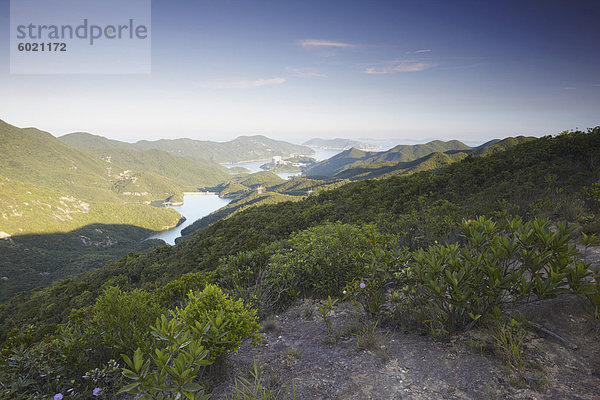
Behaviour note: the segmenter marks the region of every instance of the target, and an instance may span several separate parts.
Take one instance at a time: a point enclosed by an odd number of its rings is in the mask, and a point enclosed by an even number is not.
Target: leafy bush
[[[180,278],[170,282],[158,290],[159,303],[165,307],[170,307],[181,304],[187,298],[187,294],[191,291],[204,289],[210,278],[206,272],[199,272],[197,273],[190,273],[182,275]]]
[[[150,326],[164,310],[158,303],[154,295],[143,291],[122,292],[119,288],[108,287],[92,306],[72,311],[69,323],[62,325],[58,332],[60,351],[63,355],[68,365],[78,369],[82,373],[105,363],[112,359],[118,359],[121,353],[138,348],[148,351],[152,344],[152,337],[150,333]]]
[[[69,380],[65,369],[61,364],[61,358],[55,347],[43,342],[39,342],[28,345],[23,344],[12,346],[7,343],[4,348],[0,362],[0,397],[14,400],[42,398],[42,394],[50,392],[56,393],[67,386]]]
[[[63,393],[67,398],[88,399],[95,398],[94,391],[110,395],[115,394],[114,386],[120,384],[120,372],[117,364],[113,359],[106,364],[85,373],[80,380],[76,366],[70,365],[62,353],[60,340],[51,338],[38,342],[28,344],[16,341],[11,338],[3,348],[0,360],[0,398],[19,400],[48,399],[50,393]]]
[[[257,343],[262,339],[258,332],[260,326],[257,321],[256,309],[246,308],[241,299],[234,301],[217,286],[209,284],[200,292],[189,292],[188,297],[188,304],[183,308],[176,308],[174,315],[191,327],[195,326],[196,322],[204,323],[212,323],[211,328],[215,329],[223,325],[227,326],[228,332],[224,338],[220,338],[211,345],[211,360],[224,353],[237,349],[244,338],[251,338],[253,344]]]
[[[296,233],[287,241],[288,245],[272,257],[266,278],[280,294],[281,302],[283,306],[294,300],[299,294],[314,294],[325,297],[329,295],[339,296],[346,285],[353,280],[370,277],[375,277],[374,270],[385,267],[390,264],[381,261],[392,257],[397,240],[396,236],[379,233],[374,226],[364,225],[353,225],[337,223],[329,223]]]
[[[521,301],[535,301],[571,292],[583,295],[593,294],[596,286],[587,279],[591,274],[590,266],[582,261],[574,244],[569,241],[573,228],[560,221],[553,230],[549,221],[540,219],[524,222],[519,218],[508,220],[502,225],[482,217],[474,221],[465,221],[462,226],[465,242],[464,247],[457,244],[431,246],[426,250],[422,249],[412,252],[407,267],[397,274],[399,283],[404,288],[402,301],[409,305],[403,309],[417,309],[430,325],[433,331],[438,333],[467,327],[494,308]]]
[[[282,247],[281,242],[277,242],[271,245],[264,245],[255,250],[238,252],[237,254],[222,259],[218,269],[214,271],[214,278],[218,285],[229,292],[233,296],[242,299],[244,303],[258,309],[259,313],[264,316],[268,314],[275,308],[279,300],[277,294],[272,285],[269,285],[265,279],[271,256]]]
[[[261,339],[255,310],[246,308],[241,300],[233,301],[217,286],[209,284],[200,292],[189,292],[187,306],[173,310],[170,319],[163,315],[156,320],[156,324],[152,328],[152,335],[157,341],[157,347],[148,352],[138,348],[132,358],[122,355],[129,369],[123,369],[123,375],[132,382],[122,388],[121,392],[143,395],[142,398],[163,399],[171,398],[169,393],[175,393],[175,398],[202,399],[207,398],[202,387],[197,382],[199,374],[205,366],[211,365],[217,357],[238,348],[244,338],[250,337],[254,343]]]
[[[127,393],[141,395],[143,399],[169,399],[174,397],[170,393],[176,393],[174,398],[181,399],[186,398],[192,400],[207,399],[203,387],[195,381],[201,368],[212,363],[208,358],[210,353],[203,345],[203,336],[194,338],[191,330],[182,322],[175,318],[168,320],[163,314],[156,322],[156,326],[152,328],[153,334],[158,340],[160,344],[147,359],[139,347],[130,359],[126,354],[121,355],[129,368],[123,368],[123,375],[132,382],[123,387],[119,393]],[[208,326],[204,328],[197,322],[198,329],[202,332],[208,330]]]

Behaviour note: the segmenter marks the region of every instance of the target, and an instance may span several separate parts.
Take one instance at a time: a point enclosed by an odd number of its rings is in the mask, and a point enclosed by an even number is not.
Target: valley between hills
[[[241,136],[227,143],[184,139],[126,143],[82,132],[57,137],[36,128],[19,128],[0,120],[0,338],[2,342],[0,393],[8,399],[46,399],[52,393],[70,393],[71,398],[91,398],[92,389],[100,388],[106,399],[177,392],[194,400],[212,392],[215,398],[400,398],[435,399],[505,398],[592,399],[600,388],[599,308],[600,304],[598,237],[600,233],[600,128],[535,137],[505,137],[472,148],[456,140],[397,146],[379,151],[369,144],[342,139],[311,141],[298,145],[259,136]],[[183,201],[183,192],[210,191],[232,202],[185,228],[174,247],[148,236],[177,225],[181,216],[163,204]],[[288,158],[303,174],[286,181],[270,170],[253,173],[241,168],[226,168],[223,164],[255,160],[272,160],[272,169]],[[341,150],[329,159],[315,162],[311,146]],[[258,397],[239,397],[246,389]]]
[[[183,193],[207,190],[233,200],[230,204],[185,228],[182,233],[186,237],[216,221],[254,206],[301,200],[312,194],[341,186],[351,181],[405,174],[436,169],[460,160],[468,155],[496,151],[530,139],[523,137],[492,141],[477,148],[472,148],[457,141],[446,142],[436,141],[421,145],[397,146],[387,151],[367,152],[352,147],[370,148],[367,144],[339,139],[307,141],[325,148],[347,148],[334,157],[320,162],[310,162],[313,148],[270,139],[263,136],[241,137],[229,142],[216,142],[187,139],[123,142],[88,133],[78,132],[58,137],[34,128],[19,128],[0,121],[1,149],[3,155],[0,160],[2,195],[0,199],[0,235],[6,240],[0,243],[3,249],[0,264],[0,301],[6,300],[19,291],[49,284],[104,265],[108,260],[117,259],[130,252],[142,252],[161,244],[157,240],[142,241],[153,233],[175,227],[182,217],[173,210],[162,206],[166,203],[175,204],[183,202]],[[305,155],[304,175],[287,181],[270,171],[251,173],[238,168],[228,169],[221,164],[300,155]]]

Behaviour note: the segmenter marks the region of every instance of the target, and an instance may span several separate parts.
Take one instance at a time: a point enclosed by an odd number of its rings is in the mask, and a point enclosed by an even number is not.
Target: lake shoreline
[[[181,237],[181,231],[186,227],[198,220],[227,205],[232,199],[221,198],[216,194],[204,194],[200,195],[194,191],[184,195],[183,202],[179,205],[170,204],[165,207],[174,209],[182,216],[176,226],[162,231],[156,232],[146,239],[158,239],[162,240],[169,245],[174,245],[177,238]]]

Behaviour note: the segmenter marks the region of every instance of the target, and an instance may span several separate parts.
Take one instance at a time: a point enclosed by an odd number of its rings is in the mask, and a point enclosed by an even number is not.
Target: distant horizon
[[[38,126],[20,126],[0,117],[0,120],[22,129],[31,128],[46,132],[57,138],[70,134],[83,133],[132,144],[141,141],[175,140],[180,139],[188,139],[201,141],[228,142],[240,137],[264,136],[270,139],[283,141],[295,144],[301,145],[313,139],[322,139],[327,140],[344,139],[357,141],[366,144],[377,146],[382,150],[386,150],[397,145],[407,145],[422,144],[437,140],[446,141],[457,140],[469,146],[474,147],[478,146],[495,139],[501,140],[509,137],[522,136],[540,137],[546,135],[535,135],[523,134],[502,136],[494,137],[483,140],[468,140],[457,137],[452,138],[432,137],[426,137],[418,139],[404,138],[367,137],[335,136],[319,136],[305,137],[301,139],[297,137],[288,137],[282,138],[261,133],[232,135],[225,138],[181,136],[182,137],[161,137],[149,138],[137,137],[133,139],[129,139],[122,137],[112,137],[84,130],[78,130],[62,134],[58,134]],[[547,135],[553,135],[561,132],[556,132]]]

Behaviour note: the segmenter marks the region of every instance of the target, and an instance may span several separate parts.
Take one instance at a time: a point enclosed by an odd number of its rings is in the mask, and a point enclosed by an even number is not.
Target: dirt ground
[[[409,334],[377,327],[370,346],[358,346],[357,341],[360,336],[354,307],[348,303],[336,305],[331,316],[336,332],[346,332],[333,343],[328,334],[326,325],[318,312],[318,307],[322,302],[315,300],[300,301],[280,315],[263,324],[265,337],[261,345],[253,347],[245,342],[238,352],[229,356],[225,370],[227,375],[213,390],[213,399],[223,399],[233,396],[234,376],[242,376],[253,381],[248,372],[254,361],[262,371],[262,386],[280,392],[281,399],[403,399],[428,400],[451,399],[600,399],[600,322],[594,321],[584,301],[573,296],[566,296],[521,307],[519,311],[526,319],[570,341],[570,346],[530,326],[526,331],[523,355],[526,365],[520,374],[512,372],[495,349],[490,329],[479,328],[441,340],[435,340],[428,336]],[[600,259],[600,251],[594,251],[591,257]]]

